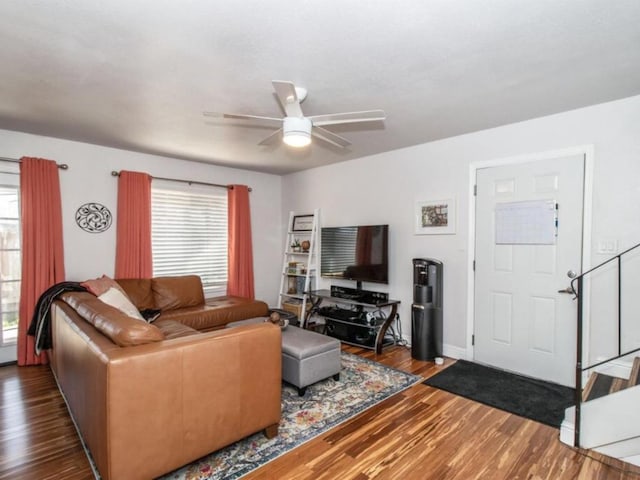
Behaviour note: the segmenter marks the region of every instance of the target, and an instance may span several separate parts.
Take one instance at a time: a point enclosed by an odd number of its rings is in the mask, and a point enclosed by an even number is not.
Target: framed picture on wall
[[[300,216],[294,216],[293,219],[292,231],[297,232],[307,231],[311,231],[313,226],[313,221],[314,215],[302,215]]]
[[[455,199],[451,198],[442,200],[420,200],[415,202],[414,220],[415,222],[415,234],[421,235],[426,234],[455,234],[456,228],[456,210]]]

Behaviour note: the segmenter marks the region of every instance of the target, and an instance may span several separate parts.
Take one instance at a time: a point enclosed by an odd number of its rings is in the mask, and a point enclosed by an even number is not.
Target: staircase
[[[582,393],[583,402],[581,406],[582,426],[580,437],[580,447],[591,449],[636,465],[640,465],[640,423],[638,419],[638,407],[640,403],[640,357],[636,357],[631,368],[631,372],[628,378],[623,378],[599,372],[592,372]],[[565,412],[565,418],[561,426],[561,441],[568,444],[573,445],[575,430],[575,407],[570,407]]]
[[[626,379],[615,376],[604,374],[606,373],[593,372],[583,390],[582,398],[584,403],[625,389],[631,387],[638,385],[638,377],[640,366],[640,357],[635,357],[630,376]]]
[[[560,432],[560,440],[568,445],[593,450],[629,463],[640,466],[640,422],[638,412],[640,404],[640,357],[635,356],[640,350],[637,346],[623,352],[621,335],[623,324],[621,312],[622,287],[621,263],[626,254],[640,247],[638,244],[592,269],[576,277],[572,282],[572,288],[578,301],[576,381],[576,405],[566,409]],[[617,291],[618,313],[617,324],[611,327],[617,331],[617,355],[590,365],[583,366],[582,341],[583,289],[585,278],[589,274],[612,262],[617,262]],[[583,381],[588,373],[588,378],[582,389]]]

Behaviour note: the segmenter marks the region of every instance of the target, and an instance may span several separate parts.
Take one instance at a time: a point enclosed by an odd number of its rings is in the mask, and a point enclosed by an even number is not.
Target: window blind
[[[152,240],[153,272],[154,276],[188,275],[195,274],[201,277],[206,294],[213,293],[218,294],[226,291],[228,262],[227,257],[227,191],[198,191],[192,187],[187,190],[152,185]]]

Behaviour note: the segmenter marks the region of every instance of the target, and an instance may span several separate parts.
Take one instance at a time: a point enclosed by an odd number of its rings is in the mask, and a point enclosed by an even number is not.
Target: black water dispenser
[[[419,360],[432,360],[442,356],[443,334],[443,266],[442,262],[432,259],[413,259],[413,280],[412,329],[411,334],[412,342],[412,358]]]

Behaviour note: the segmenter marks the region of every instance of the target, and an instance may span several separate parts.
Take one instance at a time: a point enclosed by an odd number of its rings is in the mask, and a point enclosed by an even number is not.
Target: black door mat
[[[457,395],[554,427],[559,428],[564,417],[564,412],[566,408],[574,404],[574,389],[544,381],[530,378],[499,370],[463,360],[458,360],[454,364],[423,382],[423,384],[444,390]]]

